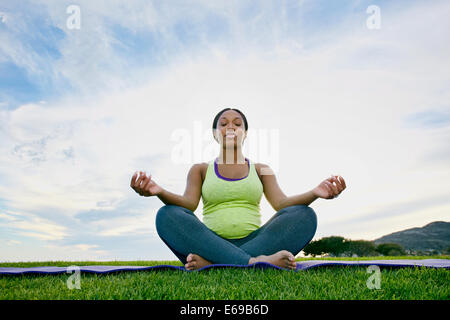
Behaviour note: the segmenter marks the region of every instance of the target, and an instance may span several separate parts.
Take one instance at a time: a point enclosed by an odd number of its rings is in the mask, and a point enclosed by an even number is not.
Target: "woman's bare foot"
[[[196,254],[194,254],[190,253],[187,257],[187,263],[185,264],[185,268],[188,270],[195,270],[199,269],[208,265],[211,265],[212,263],[206,260],[202,257]]]
[[[261,255],[254,258],[250,258],[249,263],[247,264],[252,264],[258,262],[266,262],[270,263],[279,267],[295,270],[297,265],[296,264],[294,255],[290,252],[286,250],[282,250],[280,251],[279,251],[274,254],[268,256],[264,255]]]

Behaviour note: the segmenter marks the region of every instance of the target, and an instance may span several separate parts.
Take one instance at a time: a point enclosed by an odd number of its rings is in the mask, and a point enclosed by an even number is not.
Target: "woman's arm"
[[[189,171],[187,181],[187,186],[184,195],[178,195],[166,190],[157,184],[150,176],[152,175],[146,176],[145,172],[140,172],[139,178],[136,172],[132,177],[130,187],[140,195],[148,197],[151,196],[157,196],[161,201],[167,205],[171,204],[180,206],[188,209],[192,211],[195,211],[198,205],[201,195],[202,180],[201,177],[201,164],[194,164]]]
[[[191,168],[188,174],[186,190],[185,189],[184,195],[178,195],[168,191],[162,188],[162,190],[157,196],[163,203],[177,205],[188,209],[194,212],[198,206],[201,195],[202,180],[201,179],[201,164],[194,164]]]
[[[338,196],[346,187],[344,179],[340,176],[331,176],[330,178],[326,179],[320,183],[317,187],[309,191],[302,194],[289,197],[285,197],[281,202],[281,209],[288,206],[301,204],[304,205],[309,205],[314,201],[319,198],[332,199]]]
[[[192,211],[196,211],[194,210],[196,209],[192,210],[193,208],[191,200],[181,195],[175,194],[163,188],[161,192],[162,193],[157,194],[157,196],[164,204],[169,205],[169,204],[173,205],[177,205],[188,209]]]
[[[298,195],[286,197],[282,200],[280,206],[280,210],[285,207],[295,205],[309,205],[319,197],[314,194],[313,190]]]
[[[342,177],[339,176],[340,182],[337,176],[326,179],[315,188],[302,194],[291,196],[286,196],[279,186],[273,171],[268,165],[262,164],[258,164],[261,180],[266,198],[273,208],[278,211],[288,206],[297,205],[309,205],[318,198],[322,198],[331,199],[335,197],[346,187],[345,182]],[[335,182],[336,186],[332,183]]]

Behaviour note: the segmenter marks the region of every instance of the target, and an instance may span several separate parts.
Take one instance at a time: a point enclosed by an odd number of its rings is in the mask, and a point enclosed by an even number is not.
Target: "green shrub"
[[[405,255],[405,251],[403,247],[401,245],[394,243],[381,243],[383,244],[379,244],[376,248],[376,251],[380,253],[385,256],[394,256]]]

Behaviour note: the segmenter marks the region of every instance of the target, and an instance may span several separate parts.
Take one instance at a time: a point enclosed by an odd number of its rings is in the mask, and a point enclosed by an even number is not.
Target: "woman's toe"
[[[191,270],[194,266],[195,261],[192,261],[192,257],[188,256],[187,259],[188,262],[185,264],[185,268],[188,270]]]
[[[190,270],[194,270],[196,268],[196,264],[195,261],[191,261],[189,264],[189,268]]]

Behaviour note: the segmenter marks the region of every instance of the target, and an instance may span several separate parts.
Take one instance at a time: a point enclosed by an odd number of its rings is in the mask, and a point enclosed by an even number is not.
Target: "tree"
[[[348,240],[342,237],[338,236],[331,236],[329,237],[323,238],[324,244],[324,246],[327,252],[336,256],[342,253],[346,250],[346,241],[349,241]]]
[[[405,255],[406,253],[404,249],[400,244],[392,243],[381,243],[383,244],[379,244],[376,248],[376,251],[380,253],[385,256],[392,256]]]
[[[377,255],[376,248],[375,244],[371,241],[361,240],[352,240],[346,242],[346,249],[345,251],[350,255],[355,254],[359,256],[366,256]]]
[[[323,242],[320,238],[320,240],[314,240],[310,242],[307,246],[303,248],[303,253],[304,251],[305,255],[311,255],[314,257],[317,255],[321,255],[325,253],[325,250],[323,244]]]
[[[338,236],[331,236],[329,237],[325,237],[318,240],[312,241],[303,249],[305,255],[310,255],[314,256],[317,255],[330,254],[337,255],[345,251],[345,241],[348,241],[342,237]]]

